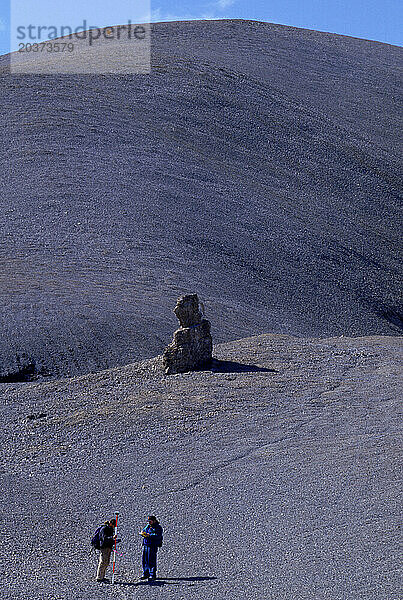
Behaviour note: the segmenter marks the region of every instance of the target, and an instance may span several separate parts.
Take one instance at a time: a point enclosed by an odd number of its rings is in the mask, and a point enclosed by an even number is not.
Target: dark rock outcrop
[[[210,331],[210,322],[204,318],[200,309],[199,300],[197,294],[183,296],[179,298],[175,307],[174,311],[181,325],[179,329],[175,331],[173,341],[165,350],[163,356],[164,369],[167,374],[172,374],[185,372],[205,366],[210,366],[212,358],[212,339]]]
[[[48,376],[50,374],[43,365],[38,364],[35,360],[31,359],[24,354],[21,355],[17,354],[13,363],[12,362],[6,370],[0,365],[0,383],[10,383],[34,381],[42,377]]]

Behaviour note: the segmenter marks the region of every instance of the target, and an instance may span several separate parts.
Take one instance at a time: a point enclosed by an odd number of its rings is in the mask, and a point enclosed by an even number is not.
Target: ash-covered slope
[[[154,24],[152,75],[124,76],[9,76],[4,65],[0,93],[3,134],[0,149],[3,178],[1,189],[0,350],[1,377],[21,373],[28,378],[40,369],[56,376],[96,370],[157,354],[170,339],[176,321],[171,311],[178,294],[195,291],[204,299],[216,342],[267,331],[315,335],[397,334],[401,325],[399,302],[399,130],[397,71],[403,52],[396,46],[257,22],[219,21]]]
[[[158,590],[139,589],[141,546],[137,532],[150,512],[158,514],[165,529],[165,541],[159,555],[158,587],[165,600],[281,600],[344,599],[387,600],[397,597],[399,586],[399,541],[401,537],[401,420],[400,409],[402,337],[303,339],[280,335],[264,335],[217,346],[215,370],[167,376],[162,373],[160,358],[70,380],[21,384],[0,384],[1,413],[0,464],[4,497],[0,505],[0,516],[7,525],[2,532],[3,558],[0,598],[18,600],[87,600],[154,597]],[[121,538],[116,587],[95,583],[96,562],[88,550],[93,528],[116,510],[121,511]]]

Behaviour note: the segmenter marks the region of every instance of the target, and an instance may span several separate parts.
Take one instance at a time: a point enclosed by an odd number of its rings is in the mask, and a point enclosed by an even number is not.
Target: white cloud
[[[201,20],[216,20],[230,18],[223,15],[222,11],[236,3],[236,0],[208,0],[210,1],[201,4],[201,12],[197,14],[184,13],[180,14],[170,13],[164,12],[162,8],[157,8],[151,11],[151,22],[174,21]]]
[[[213,13],[212,11],[203,13],[197,15],[187,14],[183,14],[179,15],[174,13],[166,13],[161,10],[161,8],[158,8],[151,11],[151,22],[177,21],[200,20],[213,20],[222,18]]]
[[[235,4],[235,0],[218,0],[217,5],[218,8],[220,9],[224,9],[231,6]]]

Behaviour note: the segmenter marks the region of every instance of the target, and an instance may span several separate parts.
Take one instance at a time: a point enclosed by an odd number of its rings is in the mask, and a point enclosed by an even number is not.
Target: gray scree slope
[[[216,342],[272,331],[297,335],[339,335],[396,334],[401,330],[399,237],[399,149],[398,68],[403,52],[398,47],[346,37],[256,22],[221,21],[153,24],[153,70],[150,76],[8,76],[5,56],[0,60],[2,136],[0,142],[0,164],[2,168],[0,238],[0,378],[41,371],[57,377],[94,371],[158,354],[169,342],[176,323],[170,309],[179,294],[197,291],[205,303]]]
[[[402,337],[303,339],[279,335],[265,335],[216,346],[214,370],[166,377],[161,370],[161,357],[100,373],[55,382],[0,385],[2,424],[0,450],[3,498],[0,513],[3,523],[0,598],[17,600],[79,600],[159,598],[166,600],[359,600],[390,600],[398,598],[401,525],[401,421],[400,406]],[[120,509],[122,544],[115,587],[94,582],[96,563],[88,544],[95,524]],[[154,589],[145,589],[139,581],[141,547],[138,531],[148,513],[155,511],[165,528],[165,541],[159,556],[159,581]]]

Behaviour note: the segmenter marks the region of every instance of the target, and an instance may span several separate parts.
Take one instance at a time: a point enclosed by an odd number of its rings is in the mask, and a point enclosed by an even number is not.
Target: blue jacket
[[[163,537],[163,528],[157,523],[153,525],[155,526],[147,525],[142,531],[151,535],[149,536],[151,537],[143,538],[143,546],[151,547],[156,550],[162,545]]]

